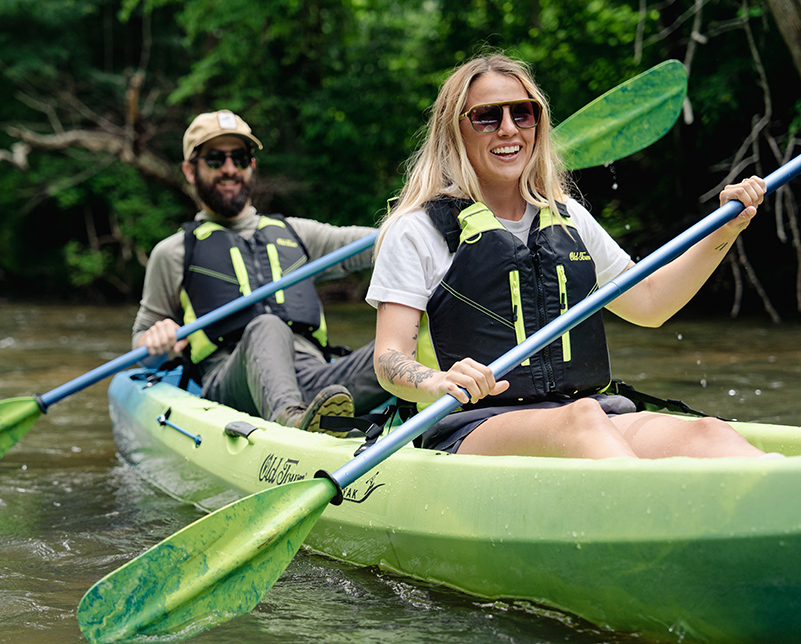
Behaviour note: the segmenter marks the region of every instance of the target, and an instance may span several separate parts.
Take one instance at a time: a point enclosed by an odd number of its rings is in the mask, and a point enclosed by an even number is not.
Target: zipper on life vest
[[[251,294],[251,289],[246,266],[240,250],[236,247],[232,247],[230,250],[230,254],[234,271],[239,285],[240,293],[244,296]]]
[[[560,315],[564,315],[568,311],[567,278],[564,266],[560,264],[556,266],[558,281],[560,304]],[[569,362],[572,357],[570,337],[569,331],[562,335],[561,339],[562,343],[562,357],[565,362]]]
[[[273,284],[282,278],[282,271],[278,251],[275,245],[271,243],[266,246],[267,253],[269,258],[272,280]],[[275,300],[277,304],[283,304],[285,300],[284,290],[280,290],[275,293]]]
[[[549,322],[545,307],[545,296],[542,271],[541,258],[537,253],[533,253],[532,256],[535,269],[535,276],[538,301],[537,306],[539,319],[538,320],[538,328],[541,329]],[[547,383],[547,393],[555,391],[556,387],[551,356],[550,346],[545,346],[540,353],[546,373]]]
[[[509,272],[509,281],[512,307],[513,321],[516,339],[518,345],[522,343],[526,338],[525,323],[523,315],[519,271],[514,270]],[[530,365],[530,359],[527,359],[520,364],[525,367]]]

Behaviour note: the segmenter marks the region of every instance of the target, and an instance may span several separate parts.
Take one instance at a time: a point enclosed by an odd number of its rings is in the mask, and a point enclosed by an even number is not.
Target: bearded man
[[[378,384],[373,367],[373,342],[332,362],[322,304],[310,280],[303,281],[177,342],[177,328],[267,283],[278,280],[285,273],[374,232],[371,227],[338,227],[311,220],[258,213],[250,201],[256,166],[254,151],[263,147],[244,120],[228,110],[197,115],[184,134],[182,171],[194,190],[200,210],[192,222],[154,247],[147,264],[143,294],[132,332],[134,347],[146,346],[150,355],[166,359],[170,353],[184,355],[201,381],[203,397],[276,422],[308,431],[320,431],[320,416],[352,416],[367,413],[389,396]],[[371,251],[367,250],[341,263],[338,271],[346,273],[371,266]],[[328,431],[340,437],[348,432]]]

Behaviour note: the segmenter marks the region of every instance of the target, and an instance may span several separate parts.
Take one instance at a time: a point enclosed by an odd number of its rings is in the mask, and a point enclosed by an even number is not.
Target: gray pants
[[[353,396],[356,415],[367,413],[389,398],[389,394],[378,385],[373,366],[374,341],[348,355],[329,363],[314,355],[295,351],[295,334],[283,320],[272,314],[265,314],[253,319],[246,327],[240,341],[227,359],[204,378],[203,396],[247,413],[271,420],[286,406],[310,402],[326,385],[337,384],[346,386]]]

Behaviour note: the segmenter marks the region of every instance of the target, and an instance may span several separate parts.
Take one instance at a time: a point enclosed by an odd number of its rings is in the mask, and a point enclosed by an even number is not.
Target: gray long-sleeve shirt
[[[184,232],[181,230],[160,242],[154,247],[147,264],[143,293],[132,331],[132,345],[136,347],[140,336],[156,322],[169,318],[181,324],[183,320],[183,312],[180,301],[184,267]],[[294,229],[306,247],[311,262],[367,235],[374,233],[376,229],[360,226],[340,227],[307,219],[287,217],[287,221]],[[247,238],[255,233],[260,218],[254,207],[245,216],[235,221],[224,219],[205,211],[196,214],[195,221],[214,221]],[[329,279],[370,267],[373,250],[368,249],[342,262],[319,277]],[[301,336],[296,335],[296,351],[320,355],[319,350],[312,343]]]

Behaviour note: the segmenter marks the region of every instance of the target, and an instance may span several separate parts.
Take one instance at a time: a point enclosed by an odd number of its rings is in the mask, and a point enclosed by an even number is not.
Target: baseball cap
[[[261,150],[263,146],[260,141],[252,134],[251,129],[239,116],[228,110],[222,110],[214,112],[200,114],[194,119],[186,131],[183,138],[183,146],[184,160],[188,161],[197,147],[216,137],[226,135],[234,135],[256,145]]]

